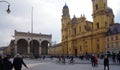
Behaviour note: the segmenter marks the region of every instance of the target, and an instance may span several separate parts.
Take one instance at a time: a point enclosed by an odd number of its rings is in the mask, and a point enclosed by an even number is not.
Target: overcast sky
[[[16,30],[22,32],[26,32],[31,31],[31,10],[33,6],[33,17],[34,29],[34,33],[51,34],[52,34],[52,41],[57,43],[61,42],[61,21],[62,9],[66,2],[67,6],[68,5],[70,13],[70,16],[72,19],[73,15],[76,15],[76,17],[80,17],[82,15],[80,14],[85,14],[87,20],[92,21],[92,15],[91,17],[92,11],[92,4],[91,0],[5,0],[9,2],[11,6],[10,5],[11,13],[9,14],[7,14],[5,10],[7,9],[7,4],[5,3],[0,3],[0,46],[5,46],[9,45],[11,39],[15,39],[12,37],[14,34],[14,30]],[[108,6],[112,8],[115,16],[115,22],[119,22],[120,24],[120,8],[119,3],[120,5],[120,0],[108,0]]]

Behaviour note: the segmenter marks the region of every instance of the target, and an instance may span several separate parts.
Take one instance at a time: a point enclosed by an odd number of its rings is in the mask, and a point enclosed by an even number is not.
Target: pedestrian
[[[21,70],[23,64],[27,69],[28,67],[27,66],[24,62],[21,56],[19,55],[21,54],[17,54],[13,60],[13,64],[14,70]]]
[[[43,61],[46,57],[45,54],[44,56],[43,54]]]
[[[6,55],[3,59],[3,70],[12,70],[12,66],[13,68],[12,63],[9,59],[11,59],[7,56]]]
[[[114,52],[112,55],[113,64],[117,63],[116,62],[116,54]]]
[[[65,65],[65,56],[63,54],[62,59],[62,60]]]
[[[96,56],[94,56],[94,63],[97,68],[98,65],[98,57]]]
[[[108,56],[105,56],[104,59],[104,70],[106,70],[106,68],[109,70],[109,61]]]
[[[94,56],[95,55],[91,55],[91,61],[92,67],[95,67]]]
[[[3,70],[3,60],[1,54],[0,57],[0,70]]]
[[[74,58],[71,54],[70,58],[69,62],[70,61],[69,63],[74,63]]]
[[[117,61],[119,65],[120,63],[120,50],[119,53],[117,55]]]
[[[61,56],[58,56],[58,63],[62,62],[61,61]]]

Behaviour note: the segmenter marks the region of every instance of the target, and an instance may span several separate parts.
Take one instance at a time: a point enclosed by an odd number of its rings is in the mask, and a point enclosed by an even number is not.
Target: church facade
[[[107,2],[107,0],[90,0],[92,1],[93,9],[92,18],[93,16],[93,22],[86,20],[86,19],[85,15],[80,15],[82,16],[77,18],[75,15],[73,18],[70,18],[69,9],[67,5],[64,6],[62,12],[62,16],[61,20],[62,28],[61,30],[62,34],[62,42],[61,42],[63,50],[64,55],[72,55],[76,56],[80,54],[84,54],[88,53],[93,54],[91,53],[99,54],[104,52],[105,50],[105,39],[106,33],[108,30],[110,26],[111,25],[115,24],[114,21],[114,15],[112,9],[108,7]]]

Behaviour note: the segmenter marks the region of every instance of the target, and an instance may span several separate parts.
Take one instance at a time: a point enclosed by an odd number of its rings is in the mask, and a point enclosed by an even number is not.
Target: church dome
[[[64,5],[63,9],[68,9],[68,7],[65,3],[65,7]]]
[[[65,16],[69,16],[69,9],[67,5],[65,3],[65,6],[63,8],[63,15]]]
[[[109,6],[107,9],[109,13],[113,13],[113,11]]]
[[[120,23],[116,23],[116,24],[111,25],[108,30],[106,34],[107,35],[111,35],[120,33]]]

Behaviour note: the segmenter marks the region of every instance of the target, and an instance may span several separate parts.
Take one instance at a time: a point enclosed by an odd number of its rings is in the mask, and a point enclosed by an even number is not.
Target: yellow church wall
[[[107,2],[103,3],[103,0],[97,0],[100,2],[96,2],[92,1],[93,5],[93,15],[92,13],[93,18],[93,22],[86,20],[86,17],[83,15],[80,16],[82,17],[76,18],[75,16],[71,19],[70,20],[69,11],[67,14],[63,15],[62,16],[62,21],[61,19],[62,25],[62,30],[61,28],[62,36],[62,40],[61,45],[62,49],[61,50],[57,50],[61,48],[58,48],[56,46],[57,51],[53,51],[55,52],[60,51],[58,52],[62,52],[62,54],[67,55],[73,55],[86,54],[86,52],[90,54],[95,53],[95,54],[99,54],[103,53],[106,49],[105,48],[106,45],[105,40],[105,34],[111,23],[114,24],[114,15],[113,13],[109,13],[108,11]],[[90,27],[89,28],[88,32],[85,28],[85,26],[89,26],[86,28]],[[98,6],[98,10],[96,10],[96,4],[100,5]],[[97,27],[97,23],[99,23],[99,28]],[[75,18],[76,20],[73,23],[73,21]],[[68,9],[67,9],[68,11],[70,10]],[[65,9],[66,11],[66,8]]]
[[[65,8],[63,8],[63,12],[67,13],[68,14],[63,14],[61,19],[65,21],[62,21],[62,24],[66,23],[64,24],[66,25],[62,25],[62,46],[64,50],[64,54],[66,54],[71,55],[71,54],[76,56],[76,55],[89,53],[92,54],[92,53],[99,54],[105,51],[105,34],[111,23],[112,21],[113,23],[114,14],[108,11],[110,10],[111,10],[111,9],[107,7],[107,1],[99,0],[92,0],[93,8],[93,15],[92,13],[93,18],[93,22],[88,21],[84,15],[81,15],[81,17],[77,18],[75,16],[71,19],[69,19],[70,18],[69,13],[70,12],[65,12],[64,10],[70,11],[69,10],[68,8],[65,4]],[[96,4],[97,6],[98,4],[98,10],[97,8]],[[70,20],[68,22],[68,19]]]

